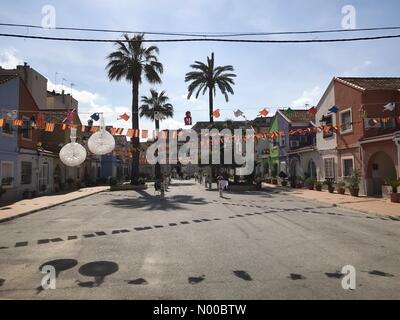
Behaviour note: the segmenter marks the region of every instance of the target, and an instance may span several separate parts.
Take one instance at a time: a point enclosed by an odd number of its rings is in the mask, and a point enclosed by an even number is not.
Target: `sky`
[[[279,107],[305,108],[305,104],[313,105],[317,104],[333,76],[400,76],[399,52],[400,48],[400,39],[346,43],[272,44],[214,43],[209,42],[191,43],[159,43],[159,59],[164,65],[162,84],[153,86],[144,82],[140,88],[140,96],[149,94],[150,88],[166,91],[174,107],[175,114],[173,119],[162,121],[161,128],[184,128],[183,119],[186,111],[192,111],[193,122],[208,120],[208,94],[187,101],[187,85],[183,79],[195,60],[206,61],[206,57],[214,52],[217,65],[234,65],[236,76],[234,89],[235,93],[227,103],[221,94],[217,94],[214,107],[222,109],[220,120],[234,119],[233,110],[241,109],[248,119],[256,118],[259,110],[267,108],[272,116]],[[146,31],[185,32],[255,32],[321,30],[342,28],[342,8],[346,5],[355,6],[356,28],[391,26],[399,25],[400,0],[369,1],[355,0],[295,0],[291,1],[273,0],[113,0],[45,1],[1,0],[0,22],[41,25],[43,17],[42,10],[46,4],[55,7],[55,21],[57,27],[75,27]],[[61,90],[61,79],[65,78],[65,91],[70,92],[69,83],[74,83],[73,96],[78,99],[82,122],[86,122],[91,112],[104,112],[106,122],[117,127],[130,127],[130,123],[117,119],[119,114],[131,111],[131,90],[129,82],[108,81],[106,69],[106,57],[114,48],[112,43],[92,43],[58,42],[28,39],[0,38],[0,65],[4,68],[13,68],[24,61],[49,79],[49,90],[57,83],[57,89]],[[4,27],[0,26],[0,33],[13,33],[62,37],[120,38],[121,34],[98,34],[79,32]],[[268,39],[284,39],[343,37],[366,35],[375,35],[379,32],[364,33],[293,36],[269,36]],[[149,120],[141,119],[141,129],[154,130],[154,124]],[[398,30],[382,32],[386,34],[400,34]]]

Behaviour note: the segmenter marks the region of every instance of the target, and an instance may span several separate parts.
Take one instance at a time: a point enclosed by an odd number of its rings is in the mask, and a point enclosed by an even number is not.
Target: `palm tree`
[[[163,73],[163,65],[158,61],[157,56],[160,53],[158,47],[154,46],[145,47],[143,42],[144,38],[144,34],[138,34],[131,38],[125,33],[124,39],[115,42],[117,49],[107,56],[108,62],[107,66],[109,79],[119,81],[123,78],[132,84],[132,129],[139,129],[139,87],[144,77],[149,83],[154,84],[161,83],[160,75]],[[139,152],[134,152],[132,161],[131,184],[135,185],[139,184]],[[139,137],[133,137],[132,144],[135,149],[139,148]]]
[[[217,87],[225,97],[225,100],[228,101],[228,93],[235,94],[231,86],[235,84],[233,79],[237,75],[233,73],[234,69],[232,65],[221,66],[215,67],[214,54],[212,52],[211,58],[207,57],[207,64],[197,61],[189,67],[196,70],[186,73],[185,82],[191,82],[188,87],[188,100],[195,92],[195,96],[197,99],[201,91],[203,95],[208,90],[209,97],[209,104],[210,122],[213,123],[213,99],[216,94]]]
[[[142,104],[140,108],[140,117],[145,117],[155,122],[155,127],[158,136],[160,119],[169,118],[173,118],[173,106],[169,103],[169,99],[164,90],[159,93],[155,89],[150,89],[150,96],[142,96],[141,99]],[[155,174],[157,180],[161,177],[161,168],[159,163],[157,162],[155,166]]]
[[[142,104],[140,108],[140,117],[145,117],[155,122],[155,128],[158,133],[159,130],[160,118],[171,118],[173,117],[173,106],[169,103],[169,99],[165,91],[161,91],[160,93],[153,89],[150,89],[150,96],[142,96],[141,99]],[[160,117],[159,118],[155,117],[157,111]]]

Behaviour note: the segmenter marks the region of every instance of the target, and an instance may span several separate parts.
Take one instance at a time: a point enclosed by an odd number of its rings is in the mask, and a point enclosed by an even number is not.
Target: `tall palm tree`
[[[142,104],[139,109],[140,109],[140,114],[139,112],[140,117],[145,117],[155,122],[155,127],[157,132],[159,131],[159,127],[160,119],[155,116],[157,111],[161,118],[172,118],[174,113],[172,104],[169,103],[169,97],[167,96],[165,91],[161,91],[160,93],[153,89],[150,89],[150,96],[142,96],[141,99]]]
[[[195,92],[195,96],[197,99],[201,91],[203,96],[208,89],[209,97],[209,104],[210,122],[213,123],[213,99],[216,94],[217,87],[225,97],[226,101],[228,101],[228,93],[235,94],[231,86],[235,84],[233,79],[237,75],[233,73],[234,69],[232,65],[219,66],[215,67],[214,53],[212,53],[211,58],[207,57],[207,63],[197,61],[189,67],[195,70],[187,73],[185,78],[185,82],[190,82],[188,89],[188,100]]]
[[[169,99],[164,90],[159,93],[155,89],[150,89],[150,96],[142,96],[141,99],[142,104],[140,108],[140,117],[145,117],[155,122],[155,127],[158,136],[160,125],[160,119],[167,118],[172,118],[174,113],[172,104],[168,103]],[[155,166],[155,174],[157,180],[161,177],[161,168],[159,163],[157,162]]]
[[[157,55],[160,53],[158,47],[154,46],[145,47],[143,42],[144,38],[144,34],[138,34],[131,38],[126,33],[121,40],[115,42],[117,49],[107,56],[108,62],[107,66],[109,81],[114,80],[119,81],[123,78],[132,84],[132,129],[139,129],[139,88],[144,77],[151,84],[161,83],[160,75],[163,73],[163,66],[158,60]],[[137,185],[139,182],[139,152],[134,152],[132,161],[131,184]],[[139,136],[132,138],[133,148],[139,149]]]

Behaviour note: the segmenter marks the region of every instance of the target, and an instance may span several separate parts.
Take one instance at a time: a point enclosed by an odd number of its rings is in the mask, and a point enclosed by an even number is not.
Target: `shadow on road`
[[[204,205],[208,202],[203,198],[196,198],[192,196],[188,195],[180,195],[168,196],[168,192],[164,198],[160,198],[160,196],[150,194],[146,192],[142,191],[136,191],[142,196],[138,198],[129,198],[129,197],[118,199],[113,199],[106,204],[121,208],[143,209],[146,210],[158,210],[165,211],[180,210],[185,209],[181,206],[186,204],[193,205]]]

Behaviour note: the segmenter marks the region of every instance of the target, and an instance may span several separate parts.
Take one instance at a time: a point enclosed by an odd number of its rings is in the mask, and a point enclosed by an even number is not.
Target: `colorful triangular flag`
[[[130,117],[129,116],[127,113],[123,113],[125,114],[120,115],[117,120],[122,120],[120,119],[127,121],[128,121]]]
[[[220,117],[220,109],[217,109],[213,111],[212,114],[213,117],[218,118]]]
[[[393,103],[389,103],[384,106],[384,111],[393,111],[395,109],[396,103],[392,102]]]
[[[263,108],[263,109],[259,111],[259,116],[266,117],[269,113],[269,111],[265,108]]]

